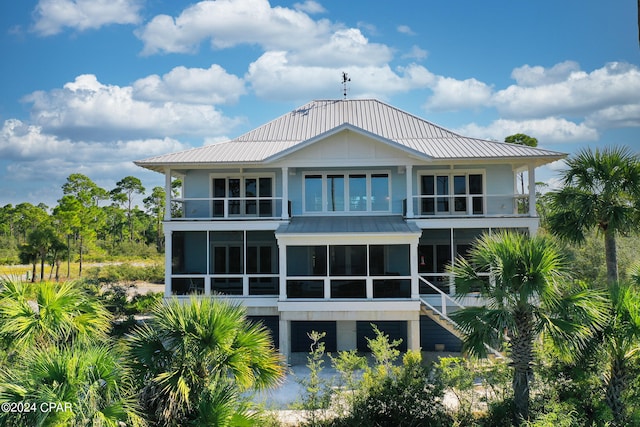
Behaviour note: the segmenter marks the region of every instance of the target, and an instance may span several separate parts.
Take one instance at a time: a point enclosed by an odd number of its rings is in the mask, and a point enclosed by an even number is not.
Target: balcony
[[[253,197],[237,198],[186,198],[172,199],[171,220],[213,220],[246,219],[277,219],[282,218],[282,213],[283,201],[281,197]]]
[[[427,195],[413,196],[412,200],[414,217],[419,218],[448,217],[517,217],[519,216],[526,217],[531,215],[529,207],[529,195],[517,194],[506,194],[502,195]]]

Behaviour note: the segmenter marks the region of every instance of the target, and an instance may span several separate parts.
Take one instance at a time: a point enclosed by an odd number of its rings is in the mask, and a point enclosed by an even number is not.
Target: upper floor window
[[[391,190],[390,174],[385,172],[381,173],[357,173],[338,173],[304,174],[304,213],[323,212],[388,212],[391,208],[390,198]]]
[[[274,178],[269,176],[249,177],[245,176],[231,177],[214,177],[212,179],[213,207],[213,217],[241,216],[258,216],[267,217],[274,216],[273,210]]]
[[[478,173],[437,173],[435,174],[425,174],[420,176],[420,206],[421,214],[429,215],[450,214],[472,214],[476,215],[484,213],[483,182],[483,175]]]

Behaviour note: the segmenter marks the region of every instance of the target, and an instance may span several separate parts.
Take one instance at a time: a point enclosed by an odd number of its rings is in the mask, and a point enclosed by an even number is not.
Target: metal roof
[[[367,234],[381,233],[388,234],[421,234],[422,230],[415,224],[406,222],[401,216],[326,216],[322,217],[292,217],[289,223],[280,225],[276,231],[276,234],[314,234],[335,233],[356,234],[360,233]]]
[[[564,153],[525,146],[462,136],[416,116],[374,99],[357,100],[315,100],[232,140],[174,153],[154,157],[134,162],[140,166],[159,171],[165,166],[189,166],[214,164],[267,163],[305,146],[310,141],[343,127],[375,136],[396,146],[410,151],[415,155],[437,160],[537,158],[545,163],[566,157]]]

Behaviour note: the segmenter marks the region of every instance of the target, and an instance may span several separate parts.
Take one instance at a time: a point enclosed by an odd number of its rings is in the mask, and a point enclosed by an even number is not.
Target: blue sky
[[[163,184],[163,177],[132,165],[135,160],[232,138],[281,115],[311,100],[342,98],[341,71],[350,75],[349,97],[379,99],[452,130],[470,136],[498,140],[518,132],[537,137],[541,147],[572,154],[582,148],[619,144],[640,152],[640,70],[636,2],[631,0],[562,0],[350,1],[320,0],[310,1],[224,0],[193,2],[164,0],[23,0],[0,3],[0,205],[28,202],[54,205],[62,195],[61,186],[71,173],[82,172],[108,191],[127,174],[139,177],[147,189]],[[559,163],[541,169],[536,178],[555,183]]]

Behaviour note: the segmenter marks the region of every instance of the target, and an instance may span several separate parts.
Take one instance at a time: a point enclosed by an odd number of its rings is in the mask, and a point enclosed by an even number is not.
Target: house
[[[448,321],[447,311],[478,302],[471,296],[460,302],[451,298],[455,288],[445,268],[458,255],[464,255],[478,235],[500,229],[516,229],[535,233],[538,226],[534,186],[529,186],[528,194],[518,194],[517,175],[527,173],[529,182],[535,182],[535,167],[564,158],[564,153],[462,136],[375,99],[355,100],[317,100],[307,104],[230,141],[137,161],[136,165],[165,174],[168,207],[164,223],[166,242],[166,296],[208,295],[239,301],[246,306],[250,317],[263,321],[272,331],[282,354],[309,351],[308,331],[325,331],[326,350],[365,349],[374,323],[392,338],[402,338],[404,348],[460,350],[460,342]],[[172,195],[171,186],[175,178],[182,181],[181,195]]]

